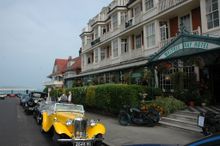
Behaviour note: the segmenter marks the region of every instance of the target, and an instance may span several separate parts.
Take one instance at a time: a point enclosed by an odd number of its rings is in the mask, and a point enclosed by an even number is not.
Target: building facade
[[[62,88],[64,85],[64,74],[66,70],[68,61],[67,59],[55,59],[55,60],[52,73],[49,76],[48,74],[48,78],[50,78],[50,81],[44,82],[44,86],[54,88]]]
[[[76,86],[91,84],[114,83],[125,83],[151,85],[161,88],[165,92],[174,92],[180,90],[188,90],[192,87],[196,86],[199,91],[199,96],[204,96],[211,97],[213,102],[220,102],[218,95],[220,80],[220,43],[220,21],[219,16],[220,0],[114,0],[107,6],[102,8],[101,12],[94,17],[90,19],[87,25],[82,31],[80,35],[82,41],[81,58],[81,73],[72,75],[69,79],[71,78],[72,82],[77,82]],[[174,83],[181,78],[181,84]],[[149,75],[154,79],[149,81]],[[196,92],[197,95],[198,90],[189,92],[191,93]],[[202,92],[208,89],[208,93]]]
[[[219,14],[220,0],[114,0],[106,7],[102,8],[101,12],[93,18],[89,20],[88,25],[82,30],[82,34],[80,36],[82,40],[82,48],[81,61],[82,73],[75,77],[82,79],[85,84],[87,82],[102,83],[114,82],[125,83],[129,82],[134,83],[141,83],[143,80],[144,69],[149,61],[149,58],[178,36],[180,29],[180,24],[182,24],[187,32],[194,34],[198,34],[218,36],[220,34],[219,19]]]

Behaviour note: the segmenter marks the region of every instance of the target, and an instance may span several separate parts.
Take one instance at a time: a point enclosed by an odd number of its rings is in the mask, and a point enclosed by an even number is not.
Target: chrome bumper
[[[87,142],[85,143],[89,142],[100,141],[104,140],[104,138],[94,138],[92,139],[59,139],[56,141],[61,142],[70,142],[74,143],[81,142]]]

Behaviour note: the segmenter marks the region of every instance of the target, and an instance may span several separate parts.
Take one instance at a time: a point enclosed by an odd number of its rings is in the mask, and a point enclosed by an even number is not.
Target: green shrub
[[[162,90],[159,88],[151,87],[147,87],[146,86],[145,91],[148,95],[148,97],[147,95],[148,99],[153,99],[157,96],[162,96]]]
[[[153,101],[149,104],[149,106],[154,107],[160,108],[160,111],[162,115],[167,115],[182,109],[186,108],[186,107],[185,103],[181,101],[176,99],[177,98],[171,97],[163,97],[159,98]]]
[[[65,90],[61,88],[55,88],[57,89],[52,89],[50,93],[50,96],[54,98],[60,97],[64,92],[65,94]]]

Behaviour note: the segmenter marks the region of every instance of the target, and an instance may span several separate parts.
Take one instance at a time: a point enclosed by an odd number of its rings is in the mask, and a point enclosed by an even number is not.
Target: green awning
[[[165,46],[159,51],[153,55],[149,61],[149,63],[154,62],[156,62],[162,60],[166,60],[170,59],[175,58],[197,54],[205,52],[212,50],[220,50],[220,38],[214,37],[205,36],[199,35],[194,35],[182,33],[170,43]]]

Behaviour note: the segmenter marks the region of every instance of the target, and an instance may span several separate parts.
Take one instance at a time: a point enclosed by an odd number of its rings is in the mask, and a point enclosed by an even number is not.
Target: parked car
[[[24,106],[27,101],[31,98],[28,94],[23,94],[20,98],[20,105],[23,106]]]
[[[0,99],[4,100],[7,96],[6,94],[0,94]]]
[[[7,94],[7,96],[12,98],[17,97],[16,94]]]
[[[29,97],[28,100],[25,102],[24,107],[26,113],[32,113],[34,109],[34,107],[38,104],[36,103],[43,101],[41,100],[45,100],[47,96],[47,93],[41,92],[31,92],[29,95],[30,99]]]
[[[54,142],[63,143],[68,142],[72,142],[74,146],[91,146],[89,145],[97,146],[101,146],[102,144],[103,137],[106,132],[105,126],[97,120],[89,120],[85,118],[84,113],[84,109],[82,105],[73,104],[61,103],[57,103],[52,106],[50,106],[48,110],[46,110],[42,113],[43,117],[42,124],[42,131],[45,132],[49,133],[52,137]]]
[[[41,125],[42,123],[42,113],[50,108],[50,106],[52,106],[56,103],[52,101],[51,102],[43,101],[40,102],[39,101],[35,107],[34,106],[33,112],[33,116],[37,123],[37,124]]]

